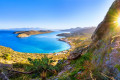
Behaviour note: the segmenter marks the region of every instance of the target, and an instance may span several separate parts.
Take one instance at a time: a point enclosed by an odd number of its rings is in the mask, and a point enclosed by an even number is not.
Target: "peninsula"
[[[29,31],[19,31],[14,33],[19,35],[17,37],[21,38],[26,37],[28,37],[32,35],[41,34],[50,33],[54,31],[46,30],[40,30],[38,31],[33,30]]]

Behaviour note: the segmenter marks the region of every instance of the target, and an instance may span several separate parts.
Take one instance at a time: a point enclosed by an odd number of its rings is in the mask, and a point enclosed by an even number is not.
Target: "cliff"
[[[111,7],[110,8],[104,20],[100,23],[92,36],[92,43],[89,48],[89,50],[91,50],[92,55],[93,53],[93,58],[91,62],[91,63],[96,66],[94,67],[98,70],[97,71],[112,77],[115,79],[119,80],[120,78],[120,24],[118,20],[119,20],[120,16],[120,0],[115,0]]]
[[[106,37],[107,38],[109,34],[109,37],[112,37],[110,36],[120,30],[120,28],[117,26],[120,26],[120,23],[118,23],[119,21],[118,20],[120,16],[120,0],[115,0],[111,7],[110,8],[107,14],[102,22],[100,23],[92,36],[92,40],[95,41],[102,39]]]

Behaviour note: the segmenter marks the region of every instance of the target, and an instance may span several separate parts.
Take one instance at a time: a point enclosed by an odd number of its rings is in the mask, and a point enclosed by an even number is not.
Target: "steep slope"
[[[102,75],[104,74],[110,76],[111,76],[116,79],[119,80],[120,78],[120,24],[118,20],[119,20],[120,14],[120,0],[115,0],[115,1],[109,10],[105,18],[98,26],[92,37],[92,43],[90,48],[89,49],[93,55],[92,64],[95,65],[96,70],[102,74]]]
[[[120,31],[120,28],[117,26],[120,26],[118,22],[120,15],[120,0],[115,0],[111,7],[110,8],[108,12],[103,21],[99,24],[92,37],[92,41],[93,40],[97,41],[99,38],[99,40],[104,38],[107,37],[109,37],[107,36],[112,34],[116,32],[117,30],[118,32],[118,28]],[[110,37],[112,36],[109,36]]]

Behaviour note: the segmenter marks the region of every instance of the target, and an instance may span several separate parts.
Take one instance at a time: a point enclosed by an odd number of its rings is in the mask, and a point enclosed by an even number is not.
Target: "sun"
[[[118,26],[120,26],[120,17],[118,17],[117,24],[118,22]]]
[[[119,28],[120,26],[120,16],[114,16],[114,19],[113,19],[115,26],[116,24]]]

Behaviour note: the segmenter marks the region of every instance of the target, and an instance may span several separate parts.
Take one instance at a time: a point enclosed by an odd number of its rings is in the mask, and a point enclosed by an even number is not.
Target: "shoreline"
[[[10,55],[11,59],[9,61],[2,58],[0,58],[1,59],[0,62],[3,63],[11,64],[18,63],[22,63],[29,64],[28,59],[28,58],[35,59],[40,59],[45,55],[49,58],[51,58],[56,61],[55,63],[55,65],[57,61],[68,57],[70,52],[72,48],[72,46],[70,42],[70,41],[67,40],[67,38],[60,38],[57,40],[65,42],[68,44],[69,44],[70,48],[68,50],[64,50],[59,52],[53,53],[30,53],[20,52],[16,51],[9,47],[7,47],[0,45],[0,52],[4,52],[2,53],[0,53],[0,55],[6,54],[10,53]],[[7,53],[6,52],[7,50]]]
[[[67,38],[59,38],[58,41],[61,41],[66,43],[71,47],[69,49],[57,52],[51,53],[34,53],[22,52],[16,51],[14,50],[10,47],[8,47],[0,45],[1,46],[7,48],[9,48],[16,52],[24,54],[39,54],[43,55],[56,54],[56,55],[61,54],[65,54],[69,52],[69,50],[73,49],[72,48],[72,44],[71,46],[70,41],[67,40]]]
[[[66,54],[72,49],[72,45],[70,44],[71,42],[67,40],[66,36],[65,38],[59,38],[58,41],[61,41],[66,43],[71,47],[67,50],[64,50],[56,53],[56,55],[62,54]]]
[[[64,38],[58,38],[58,41],[60,41],[64,42],[69,45],[69,48],[68,49],[57,52],[44,53],[35,53],[23,52],[18,51],[14,50],[10,47],[5,46],[1,45],[0,46],[6,47],[7,48],[11,48],[13,51],[26,54],[26,53],[33,54],[58,54],[56,55],[61,54],[65,54],[69,52],[72,48],[72,46],[70,42],[71,41],[68,41],[66,37]],[[14,34],[15,34],[15,33],[14,32]],[[36,33],[36,35],[37,35],[37,34]],[[56,36],[57,36],[57,35],[56,34]]]

